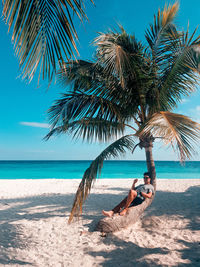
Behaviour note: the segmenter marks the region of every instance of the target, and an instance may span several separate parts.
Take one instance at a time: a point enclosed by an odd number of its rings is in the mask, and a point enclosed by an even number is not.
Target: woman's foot
[[[104,216],[111,217],[115,214],[114,213],[112,210],[108,211],[106,211],[102,210],[102,213]]]
[[[127,213],[128,209],[125,209],[120,212],[120,216],[123,216]]]

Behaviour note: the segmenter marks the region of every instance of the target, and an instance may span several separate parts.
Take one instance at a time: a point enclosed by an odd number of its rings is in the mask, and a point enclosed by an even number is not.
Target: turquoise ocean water
[[[0,179],[46,179],[50,178],[59,179],[73,179],[82,178],[83,173],[90,165],[91,161],[87,160],[81,161],[77,161],[73,160],[69,161],[46,161],[0,161]],[[175,161],[155,161],[157,174],[157,177],[161,179],[166,178],[188,179],[191,178],[200,179],[200,161],[192,161],[186,162],[184,166],[180,165],[180,163]],[[105,161],[102,171],[101,178],[142,178],[143,171],[146,171],[146,161]]]

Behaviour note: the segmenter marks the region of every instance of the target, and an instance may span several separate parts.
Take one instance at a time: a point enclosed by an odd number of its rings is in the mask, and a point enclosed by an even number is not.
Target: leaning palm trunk
[[[117,214],[112,217],[107,217],[100,220],[97,225],[96,230],[101,231],[99,232],[109,233],[118,231],[131,225],[135,223],[141,216],[146,208],[152,203],[153,199],[146,199],[142,204],[135,207],[130,207],[126,215],[122,216],[121,216],[118,214]]]
[[[147,199],[141,204],[137,206],[129,208],[128,212],[125,216],[121,216],[118,214],[116,214],[112,217],[107,217],[102,219],[98,222],[97,227],[96,229],[101,232],[108,233],[118,231],[131,225],[135,223],[141,216],[145,210],[146,208],[150,206],[155,196],[155,192],[154,195],[150,198],[152,199]],[[150,143],[146,143],[145,148],[146,158],[147,168],[151,175],[151,182],[155,189],[156,191],[156,179],[155,164],[153,159],[152,150],[153,145],[152,142],[148,142]]]

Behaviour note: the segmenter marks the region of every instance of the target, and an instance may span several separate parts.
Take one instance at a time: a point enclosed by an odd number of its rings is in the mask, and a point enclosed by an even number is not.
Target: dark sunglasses
[[[144,176],[144,179],[149,179],[151,177],[148,176]]]

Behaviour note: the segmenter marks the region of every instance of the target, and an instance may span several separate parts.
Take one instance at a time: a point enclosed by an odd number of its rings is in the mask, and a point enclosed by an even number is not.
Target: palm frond
[[[146,111],[146,93],[152,80],[152,76],[151,59],[145,48],[141,43],[137,41],[135,37],[127,34],[123,28],[121,28],[121,33],[109,31],[108,33],[104,34],[100,34],[94,41],[97,46],[97,62],[102,65],[104,69],[108,76],[117,77],[121,88],[120,92],[123,97],[122,99],[117,99],[122,100],[120,104],[124,107],[126,106],[129,111],[130,108],[132,115],[138,112],[140,108],[142,116],[142,121],[146,120],[145,119]],[[134,107],[134,110],[130,107]]]
[[[154,15],[154,23],[150,25],[150,29],[147,29],[145,36],[149,46],[148,50],[151,57],[151,62],[152,84],[148,89],[146,97],[148,106],[148,114],[147,118],[151,116],[155,112],[162,110],[166,110],[171,108],[169,107],[174,107],[175,103],[173,97],[169,100],[169,104],[167,98],[163,98],[167,95],[161,95],[160,91],[160,87],[161,81],[163,77],[163,72],[171,66],[171,61],[173,62],[174,57],[175,53],[174,49],[177,48],[177,44],[182,36],[182,32],[177,31],[177,29],[173,22],[178,10],[179,6],[178,1],[172,5],[166,6],[162,12],[159,8],[157,15]]]
[[[56,73],[58,84],[61,86],[66,87],[71,84],[73,88],[74,91],[83,89],[87,88],[88,84],[90,84],[95,77],[94,73],[94,69],[95,63],[91,61],[80,60],[76,60],[74,61],[64,62],[64,63],[57,72],[57,75]]]
[[[69,85],[71,86],[71,91],[79,92],[83,92],[91,95],[92,94],[97,95],[103,98],[114,102],[118,102],[122,99],[124,99],[124,92],[119,84],[119,82],[116,77],[107,73],[104,67],[96,62],[90,62],[82,60],[72,61],[69,63],[65,63],[59,70],[57,74],[57,79],[60,85],[65,87]]]
[[[58,61],[62,63],[65,59],[69,60],[74,55],[74,51],[78,52],[76,47],[75,40],[78,37],[73,23],[72,13],[76,14],[81,20],[86,17],[83,7],[83,0],[61,0],[63,1],[52,0],[41,1],[35,0],[26,1],[18,0],[17,1],[11,0],[2,0],[3,6],[3,14],[5,22],[9,24],[9,30],[13,28],[12,40],[14,41],[16,55],[18,56],[20,63],[20,67],[22,71],[22,77],[31,80],[38,68],[39,76],[39,80],[41,73],[43,79],[47,77],[50,82],[56,71],[56,65]]]
[[[187,158],[189,159],[195,152],[194,148],[192,144],[199,142],[200,134],[200,125],[192,120],[188,117],[183,115],[169,112],[165,112],[161,111],[162,112],[156,113],[152,116],[146,124],[144,128],[141,132],[142,136],[150,133],[157,137],[162,137],[165,143],[173,146],[175,150],[177,150],[181,161],[183,161]]]
[[[55,126],[64,125],[75,120],[79,120],[87,118],[95,118],[107,120],[114,122],[123,121],[121,114],[121,108],[118,104],[106,99],[96,95],[90,95],[80,92],[71,92],[73,93],[63,94],[61,99],[57,100],[55,104],[48,110],[50,124],[51,123],[53,129]]]
[[[95,118],[90,119],[84,118],[84,119],[76,121],[74,121],[70,123],[64,122],[64,125],[53,128],[44,138],[44,140],[48,140],[50,138],[54,135],[66,134],[67,133],[73,136],[73,138],[77,138],[82,137],[84,141],[85,140],[89,141],[90,142],[95,141],[106,142],[110,141],[110,139],[116,138],[124,133],[124,129],[126,125],[122,124],[124,123],[113,122],[106,120]]]
[[[58,83],[62,86],[66,87],[66,86],[70,85],[72,91],[81,91],[86,92],[91,94],[95,94],[111,100],[117,94],[119,98],[122,93],[120,89],[119,82],[115,77],[111,75],[106,72],[105,68],[96,62],[86,61],[82,60],[73,61],[64,63],[62,67],[58,70],[57,77]]]
[[[139,42],[138,42],[134,36],[129,36],[121,26],[121,33],[110,31],[106,34],[100,33],[98,37],[93,41],[97,47],[97,53],[96,53],[98,61],[102,64],[108,73],[118,77],[122,87],[125,88],[126,84],[126,80],[127,76],[133,76],[134,78],[134,73],[139,66],[141,67],[140,63],[144,49],[144,46]]]
[[[176,29],[173,24],[173,21],[176,15],[179,8],[179,6],[178,1],[171,6],[171,5],[165,7],[163,11],[159,9],[156,17],[154,14],[154,24],[150,24],[150,29],[146,30],[146,34],[145,36],[150,48],[151,48],[153,54],[155,55],[158,53],[159,49],[162,49],[162,46],[171,41],[169,37],[172,37],[174,34],[177,35],[177,33]]]
[[[187,31],[182,37],[172,50],[173,54],[170,58],[166,59],[167,63],[165,67],[160,73],[159,85],[160,99],[161,108],[166,110],[167,108],[168,110],[177,106],[177,102],[179,102],[183,96],[189,96],[193,92],[194,92],[198,84],[199,80],[198,74],[199,70],[198,69],[199,59],[195,55],[195,48],[199,46],[199,42],[200,36],[198,36],[193,42],[192,37],[195,33],[195,30],[189,40],[189,32]]]
[[[100,176],[101,170],[102,169],[104,160],[111,158],[109,157],[113,157],[115,158],[119,156],[124,154],[126,149],[132,150],[134,146],[133,135],[128,135],[122,137],[110,145],[92,162],[90,166],[85,172],[82,179],[81,183],[80,183],[77,191],[76,194],[71,212],[69,219],[69,223],[72,221],[74,216],[79,216],[82,212],[82,208],[83,204],[87,197],[90,192],[92,185],[98,176]]]
[[[137,112],[138,110],[139,99],[138,101],[138,89],[140,86],[140,95],[145,94],[142,89],[146,90],[150,77],[149,73],[144,74],[140,73],[137,74],[137,79],[132,79],[127,77],[126,81],[127,81],[125,92],[121,85],[117,76],[107,72],[106,68],[98,62],[94,62],[96,63],[80,60],[78,61],[73,61],[69,63],[65,63],[62,67],[57,74],[59,84],[65,87],[70,85],[73,92],[80,92],[98,96],[120,106],[121,114],[123,110],[123,117],[138,113]]]

